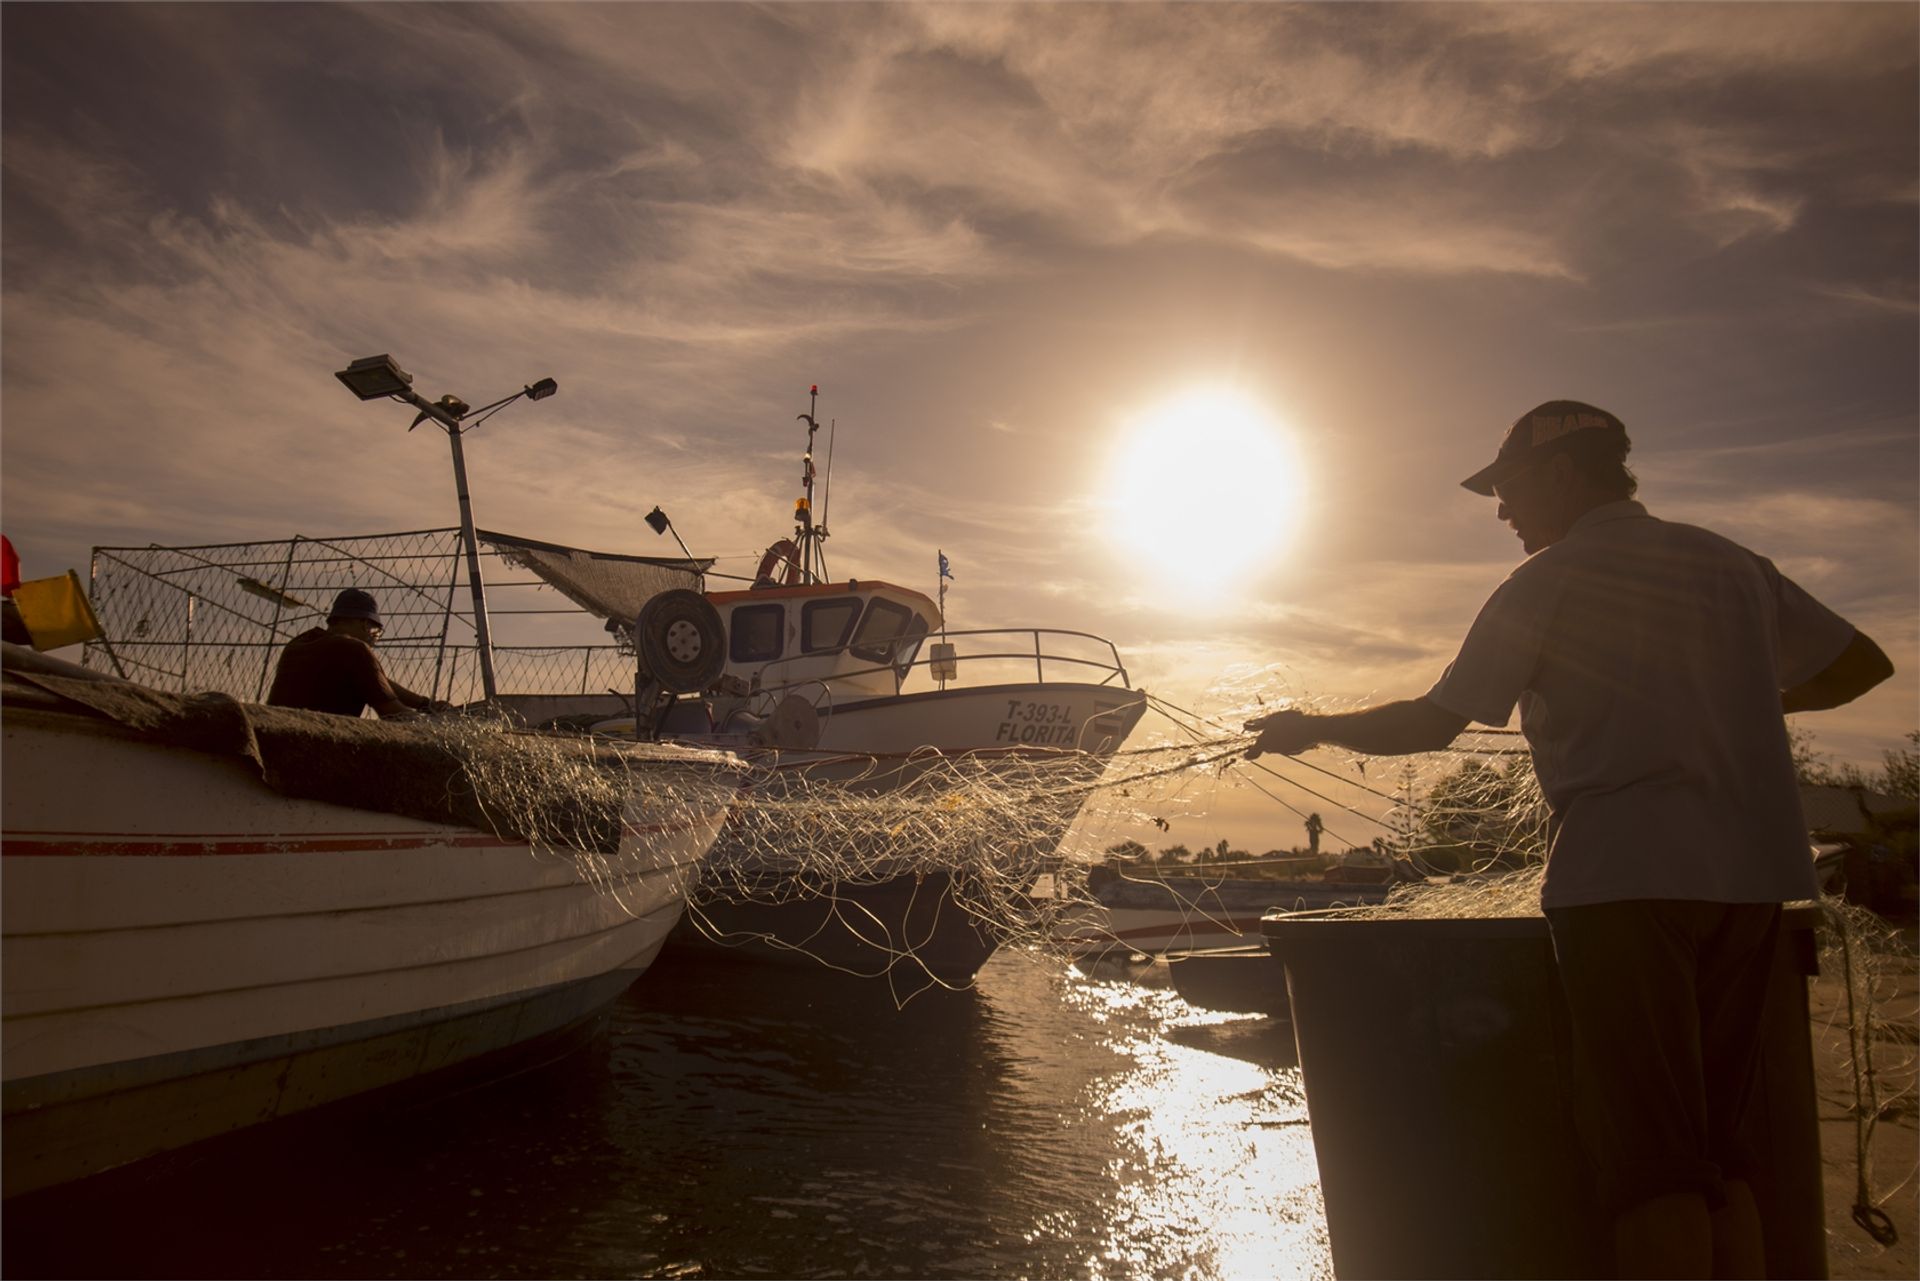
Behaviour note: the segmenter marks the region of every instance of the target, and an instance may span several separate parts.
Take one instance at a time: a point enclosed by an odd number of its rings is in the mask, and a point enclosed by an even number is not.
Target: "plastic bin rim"
[[[1353,934],[1358,926],[1393,932],[1402,937],[1459,938],[1547,938],[1548,924],[1544,916],[1502,917],[1416,917],[1382,914],[1381,908],[1359,909],[1337,908],[1303,912],[1270,912],[1261,918],[1262,936],[1271,943],[1282,944],[1294,938],[1325,937],[1330,933]],[[1784,904],[1783,927],[1790,929],[1810,929],[1818,924],[1823,910],[1817,902],[1803,901]]]

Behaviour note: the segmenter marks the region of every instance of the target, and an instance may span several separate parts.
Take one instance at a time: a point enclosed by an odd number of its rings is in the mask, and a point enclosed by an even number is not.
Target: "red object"
[[[810,386],[810,395],[817,395],[818,391],[818,386],[815,384]]]
[[[0,534],[0,596],[10,597],[21,582],[20,565],[19,558],[10,540]]]
[[[781,539],[767,549],[756,572],[754,585],[776,584],[781,581],[780,576],[784,571],[784,583],[789,586],[799,584],[801,575],[801,567],[798,559],[799,549],[791,539]]]

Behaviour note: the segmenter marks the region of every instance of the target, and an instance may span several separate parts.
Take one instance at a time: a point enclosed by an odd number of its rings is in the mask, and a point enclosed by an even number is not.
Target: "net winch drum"
[[[698,592],[676,588],[653,596],[642,606],[635,620],[634,641],[642,685],[650,680],[667,692],[678,694],[700,692],[712,686],[723,674],[727,658],[724,626],[716,608]]]

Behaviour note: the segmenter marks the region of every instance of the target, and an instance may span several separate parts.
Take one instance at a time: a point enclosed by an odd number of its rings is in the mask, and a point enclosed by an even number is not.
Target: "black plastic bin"
[[[1379,1277],[1605,1277],[1614,1275],[1610,1219],[1598,1203],[1590,1166],[1576,1135],[1568,1023],[1544,918],[1439,919],[1311,915],[1270,914],[1262,923],[1269,948],[1283,961],[1326,1209],[1335,1272],[1343,1281]],[[1806,978],[1815,971],[1817,907],[1790,906],[1781,935],[1749,1135],[1763,1162],[1751,1181],[1766,1232],[1768,1276],[1827,1277],[1818,1130],[1814,1101]]]

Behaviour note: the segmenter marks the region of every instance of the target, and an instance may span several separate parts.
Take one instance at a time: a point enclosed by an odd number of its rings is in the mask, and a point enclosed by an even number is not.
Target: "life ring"
[[[770,546],[764,554],[755,575],[754,586],[768,586],[781,585],[782,579],[775,573],[784,562],[784,585],[797,585],[801,580],[800,552],[798,547],[791,539],[781,539]]]
[[[635,649],[641,671],[671,693],[697,693],[709,687],[722,677],[727,659],[724,625],[716,609],[699,593],[685,589],[673,589],[650,598],[638,613],[634,629]]]

